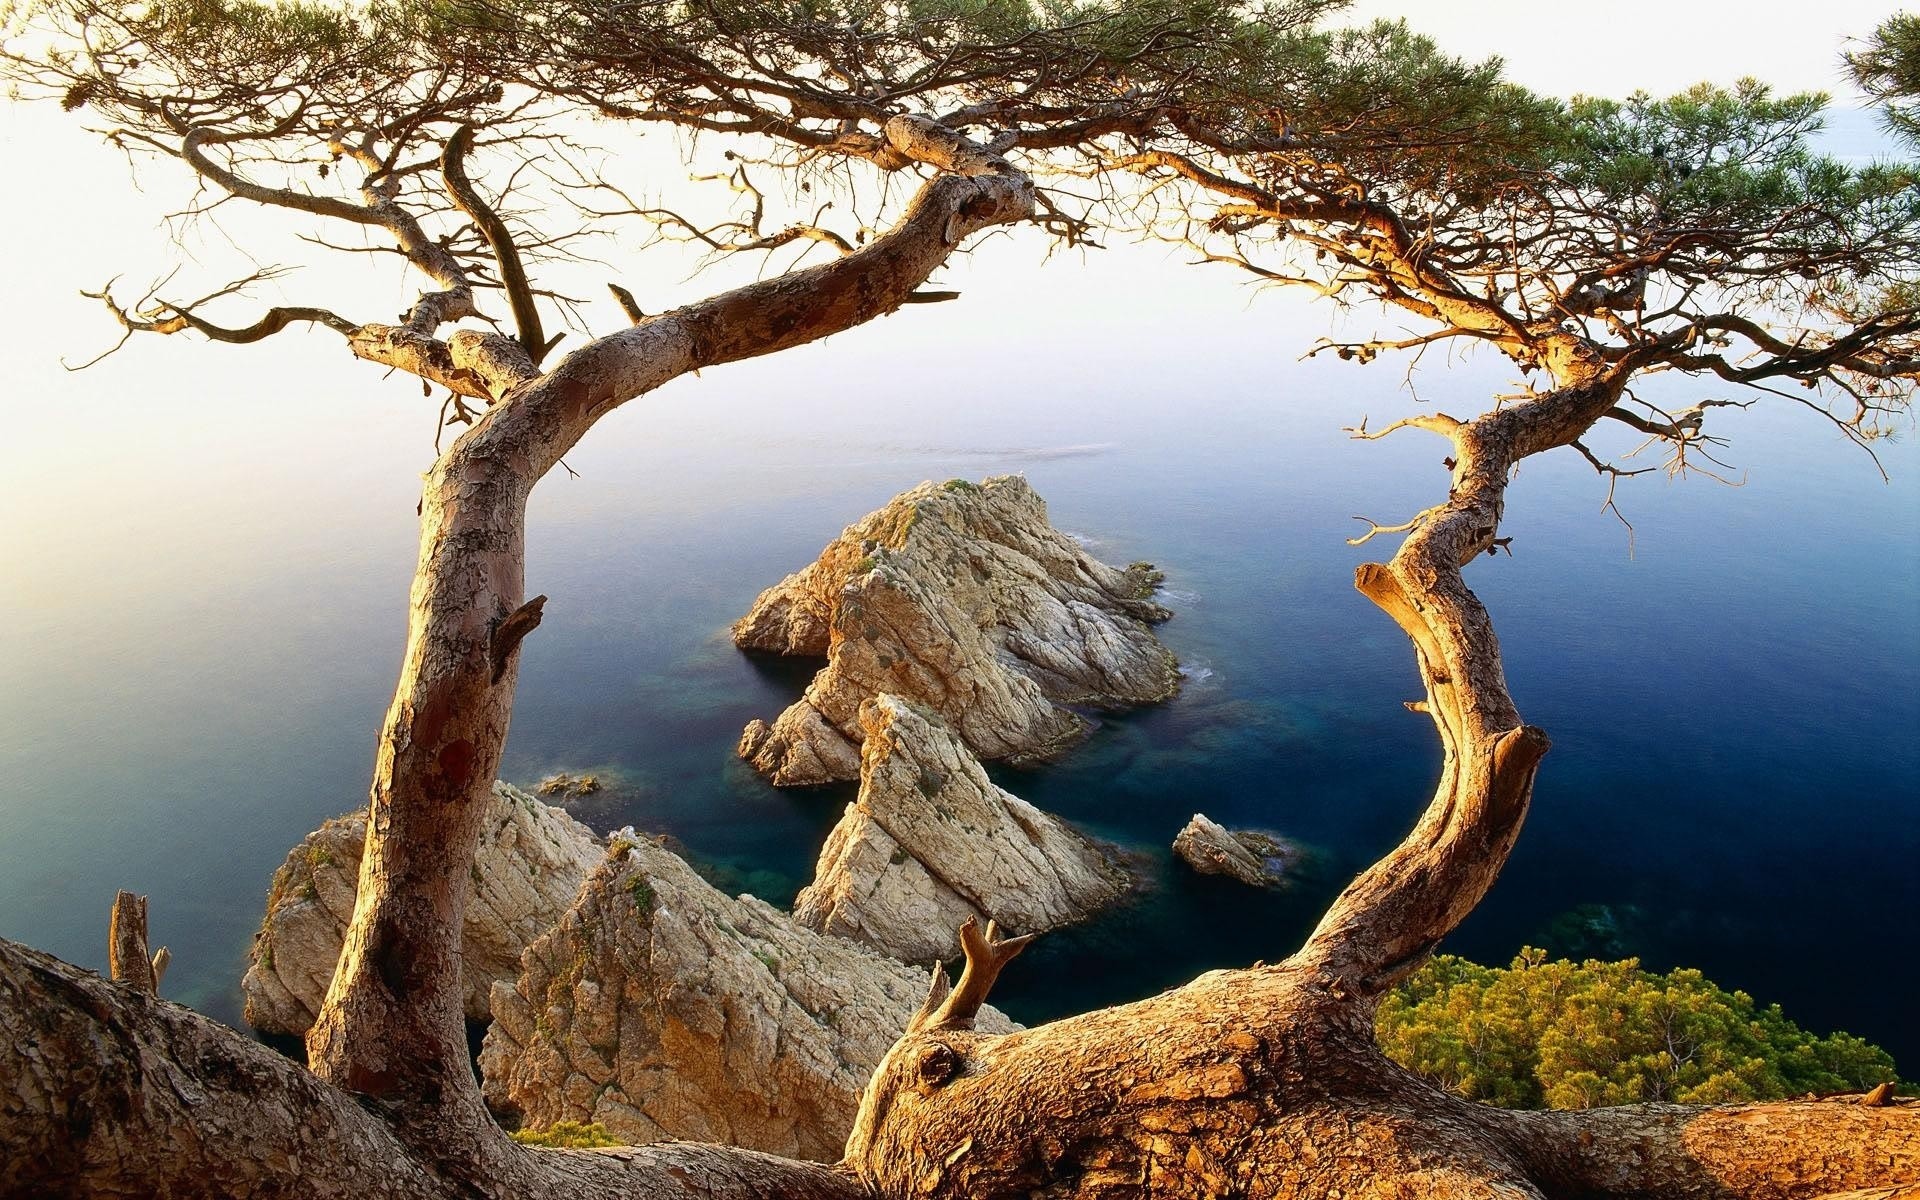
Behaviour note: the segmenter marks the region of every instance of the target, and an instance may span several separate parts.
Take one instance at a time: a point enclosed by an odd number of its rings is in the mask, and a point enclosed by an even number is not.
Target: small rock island
[[[1180,683],[1177,661],[1151,629],[1172,614],[1150,598],[1161,577],[1148,563],[1118,569],[1100,562],[1049,523],[1044,501],[1019,476],[998,476],[978,484],[958,479],[916,486],[844,531],[814,563],[763,592],[731,632],[736,644],[746,650],[827,660],[802,697],[771,723],[754,720],[739,741],[739,754],[778,787],[817,784],[860,777],[861,704],[885,692],[935,712],[979,759],[1029,763],[1054,758],[1092,728],[1078,708],[1115,709],[1154,703],[1172,697]]]
[[[1197,812],[1175,838],[1173,845],[1174,852],[1200,873],[1224,875],[1254,887],[1277,887],[1286,882],[1288,873],[1301,857],[1300,848],[1283,838],[1263,832],[1229,830]]]

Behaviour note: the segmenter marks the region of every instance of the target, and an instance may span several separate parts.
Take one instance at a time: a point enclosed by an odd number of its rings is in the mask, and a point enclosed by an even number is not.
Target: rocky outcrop
[[[936,711],[976,756],[988,760],[1037,761],[1052,757],[1083,734],[1091,723],[1069,706],[1124,707],[1164,700],[1178,688],[1177,662],[1149,627],[1171,613],[1148,598],[1161,578],[1148,563],[1120,569],[1100,563],[1048,523],[1045,504],[1022,478],[1002,475],[978,485],[962,480],[921,484],[843,532],[811,566],[766,590],[733,629],[734,642],[745,649],[828,659],[801,699],[772,723],[754,720],[741,739],[738,752],[777,785],[806,785],[857,777],[860,705],[882,691],[907,698]]]
[[[487,1021],[492,985],[518,977],[520,953],[568,910],[588,873],[604,854],[600,838],[565,813],[499,781],[473,866],[463,942],[468,1020]],[[313,1022],[333,975],[353,909],[367,820],[363,812],[331,819],[295,847],[271,880],[265,919],[249,953],[249,967],[242,982],[245,1020],[262,1031],[302,1036]]]
[[[993,784],[985,770],[936,713],[888,693],[863,703],[859,715],[864,742],[859,796],[827,838],[812,883],[796,899],[794,918],[812,928],[869,944],[896,958],[922,963],[958,954],[957,928],[969,917],[994,920],[1010,934],[1038,933],[1080,920],[1126,893],[1130,878],[1114,858],[1063,823]]]
[[[556,926],[527,950],[518,982],[494,987],[494,1020],[480,1057],[489,1104],[537,1129],[565,1120],[600,1123],[623,1143],[692,1138],[831,1162],[839,1158],[866,1081],[927,993],[926,975],[850,942],[818,935],[754,896],[726,897],[658,842],[628,831],[614,835],[612,850]],[[980,1027],[1002,1032],[1015,1026],[989,1009]]]
[[[1176,837],[1172,847],[1176,854],[1201,873],[1226,875],[1255,887],[1275,887],[1283,883],[1289,870],[1300,857],[1300,849],[1283,839],[1256,831],[1231,831],[1197,812]]]

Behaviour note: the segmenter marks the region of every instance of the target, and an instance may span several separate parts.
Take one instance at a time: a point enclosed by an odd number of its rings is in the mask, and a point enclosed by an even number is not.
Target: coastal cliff
[[[521,951],[554,923],[573,901],[584,879],[604,853],[600,838],[567,814],[503,782],[495,782],[486,824],[472,867],[462,946],[467,1020],[487,1021],[492,984],[517,978]],[[354,906],[366,831],[364,811],[331,819],[295,846],[271,881],[264,920],[249,952],[249,965],[242,982],[245,1020],[264,1032],[300,1036],[311,1026],[331,981]]]
[[[556,926],[527,950],[519,980],[493,988],[494,1019],[480,1058],[489,1105],[537,1129],[563,1121],[597,1122],[622,1143],[688,1138],[831,1162],[839,1159],[868,1078],[927,994],[927,974],[846,940],[820,935],[754,896],[727,897],[654,839],[628,830],[613,836],[609,853]],[[989,1008],[979,1026],[995,1033],[1017,1027]]]

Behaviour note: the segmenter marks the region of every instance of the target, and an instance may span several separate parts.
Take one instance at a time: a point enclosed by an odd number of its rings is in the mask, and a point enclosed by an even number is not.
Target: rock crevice
[[[1130,879],[1118,860],[1064,823],[993,784],[985,770],[936,713],[897,696],[884,693],[864,703],[859,714],[863,738],[861,790],[823,846],[813,883],[796,899],[795,918],[808,927],[869,944],[894,957],[918,963],[951,956],[959,951],[956,930],[966,918],[992,919],[1011,932],[1034,933],[1073,923],[1124,895]]]
[[[492,984],[517,978],[521,951],[554,923],[573,901],[583,880],[604,855],[600,838],[567,814],[503,782],[495,782],[487,821],[471,871],[462,947],[465,976],[465,1014],[470,1021],[488,1021]],[[271,880],[264,921],[249,952],[249,965],[242,982],[245,1019],[257,1030],[300,1037],[312,1025],[334,974],[355,903],[367,818],[360,812],[331,819],[296,845]]]

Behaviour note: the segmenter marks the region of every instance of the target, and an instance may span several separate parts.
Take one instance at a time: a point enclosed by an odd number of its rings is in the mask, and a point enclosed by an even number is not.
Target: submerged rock
[[[1284,839],[1256,831],[1231,831],[1197,812],[1172,843],[1174,851],[1198,871],[1208,874],[1223,874],[1255,887],[1274,887],[1284,883],[1290,868],[1301,857],[1298,848]]]
[[[622,1142],[695,1139],[826,1161],[839,1159],[867,1079],[926,995],[926,975],[845,940],[821,936],[754,896],[727,897],[657,841],[627,832],[614,835],[612,849],[557,925],[527,949],[517,983],[495,985],[492,1005],[495,1017],[480,1058],[488,1104],[536,1129],[562,1121],[598,1122]],[[1016,1027],[991,1008],[982,1013],[980,1029],[1001,1033]]]
[[[487,1021],[492,985],[517,978],[521,952],[564,913],[603,851],[600,839],[569,815],[502,782],[495,782],[489,814],[472,870],[463,941],[467,1019]],[[265,920],[249,951],[249,966],[242,982],[245,1020],[262,1031],[299,1036],[311,1026],[331,981],[353,911],[366,832],[366,814],[362,812],[331,819],[295,847],[271,880]]]
[[[921,484],[846,530],[811,565],[764,592],[731,632],[743,649],[827,658],[802,698],[771,724],[756,720],[742,737],[738,753],[777,785],[807,785],[854,778],[859,774],[860,704],[882,692],[902,696],[937,712],[976,756],[986,760],[1039,761],[1053,756],[1084,734],[1091,722],[1068,706],[1123,707],[1165,700],[1179,687],[1178,663],[1149,627],[1172,614],[1149,599],[1160,574],[1144,562],[1122,570],[1099,562],[1048,523],[1044,501],[1018,476],[1000,476],[978,485],[962,480]]]
[[[602,784],[597,775],[574,776],[566,772],[558,772],[541,779],[535,790],[539,796],[559,796],[566,799],[576,799],[596,794],[602,790]]]
[[[1130,884],[1126,870],[1094,844],[1057,819],[994,785],[981,765],[935,712],[884,693],[862,704],[859,714],[863,738],[860,793],[825,841],[813,883],[795,901],[795,918],[810,928],[864,942],[902,960],[925,962],[958,954],[957,928],[966,918],[993,919],[1008,933],[1037,933],[1078,921],[1124,894]]]

